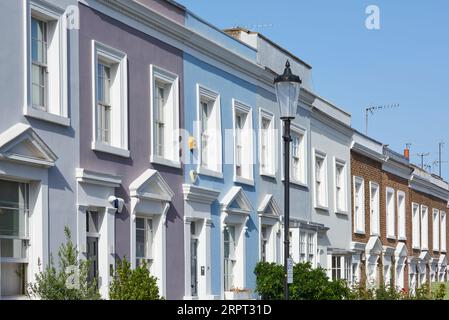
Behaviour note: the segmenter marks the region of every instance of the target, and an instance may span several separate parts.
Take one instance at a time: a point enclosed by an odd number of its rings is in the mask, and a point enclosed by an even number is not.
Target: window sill
[[[446,249],[441,249],[441,253],[446,253]]]
[[[28,117],[39,119],[45,121],[63,126],[68,127],[69,127],[71,122],[69,117],[67,117],[54,114],[31,107],[26,107],[24,115]]]
[[[238,177],[234,177],[234,182],[242,184],[251,185],[249,186],[254,186],[254,180],[246,178]]]
[[[416,246],[414,246],[413,245],[412,250],[421,250],[421,248]]]
[[[334,214],[345,215],[349,215],[349,212],[347,211],[338,210],[334,212],[336,213]]]
[[[177,169],[181,168],[181,163],[173,160],[168,159],[153,155],[151,155],[150,158],[150,162],[154,164],[157,164],[170,167],[177,168]]]
[[[129,150],[116,147],[108,145],[104,143],[96,141],[92,141],[92,150],[111,154],[126,158],[130,158],[130,152]]]
[[[399,240],[406,241],[407,239],[407,237],[403,237],[399,236],[398,239]]]
[[[222,179],[223,177],[223,173],[221,172],[216,171],[202,167],[198,167],[198,169],[197,170],[199,175],[202,175],[217,178]]]
[[[361,230],[358,230],[354,231],[354,234],[361,235],[365,235],[366,234],[365,231]]]
[[[315,205],[314,207],[315,209],[328,212],[329,211],[329,207],[319,205]]]
[[[396,236],[392,235],[387,235],[386,238],[392,240],[397,240]]]
[[[290,184],[294,185],[295,186],[303,187],[308,189],[308,185],[303,182],[294,180],[290,180]]]
[[[272,179],[276,179],[276,175],[272,173],[264,172],[260,171],[260,176],[270,178]]]

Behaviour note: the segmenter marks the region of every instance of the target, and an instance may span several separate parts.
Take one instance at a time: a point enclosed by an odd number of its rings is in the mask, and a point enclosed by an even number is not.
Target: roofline
[[[303,60],[286,49],[282,47],[265,36],[261,33],[249,30],[242,27],[236,27],[223,29],[224,32],[229,31],[242,31],[248,33],[256,34],[269,43],[280,50],[293,58],[293,59],[307,67],[307,68],[312,69],[312,66]]]
[[[314,96],[316,98],[322,101],[338,111],[351,118],[352,120],[352,115],[348,112],[337,106],[333,103],[319,95],[315,92],[311,90],[301,87],[301,90],[303,90]]]
[[[365,134],[354,128],[352,128],[354,132],[355,133],[361,135],[363,137],[383,146],[385,146],[385,144]]]
[[[179,3],[173,0],[164,0],[167,2],[171,4],[176,7],[177,7],[182,10],[185,11],[187,10],[186,7]]]
[[[248,44],[228,34],[223,30],[214,25],[190,10],[184,7],[185,12],[194,17],[200,21],[208,26],[224,35],[233,40],[256,52],[257,50]],[[169,1],[174,1],[172,0],[166,0]]]

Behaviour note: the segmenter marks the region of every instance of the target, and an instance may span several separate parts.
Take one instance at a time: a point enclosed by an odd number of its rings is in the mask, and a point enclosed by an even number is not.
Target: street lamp
[[[289,61],[287,60],[283,74],[274,78],[275,89],[280,111],[281,119],[284,125],[283,137],[284,145],[284,178],[285,182],[284,187],[284,271],[285,275],[284,284],[285,301],[289,299],[288,280],[288,276],[289,242],[289,220],[290,198],[290,142],[292,141],[290,131],[290,126],[291,122],[295,117],[298,101],[301,84],[302,82],[300,78],[292,73]]]

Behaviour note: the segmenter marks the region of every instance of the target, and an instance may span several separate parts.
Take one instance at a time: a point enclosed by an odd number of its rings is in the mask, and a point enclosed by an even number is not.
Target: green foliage
[[[52,256],[50,256],[50,260],[47,266],[42,270],[40,260],[38,261],[39,271],[35,278],[35,282],[28,284],[28,296],[44,300],[92,300],[101,299],[94,280],[93,284],[88,282],[89,262],[82,260],[78,260],[78,251],[71,239],[71,233],[68,227],[64,227],[64,231],[66,239],[66,243],[61,245],[58,252],[58,262],[59,268],[56,268]]]
[[[404,290],[400,290],[391,285],[381,285],[377,288],[373,287],[367,288],[358,284],[351,287],[343,280],[332,281],[327,277],[324,269],[320,268],[312,268],[311,263],[300,263],[293,266],[293,282],[289,287],[290,299],[295,300],[410,300],[440,300],[445,299],[448,290],[445,283],[432,284],[432,291],[427,283],[416,289],[413,295]],[[284,299],[284,267],[275,263],[259,262],[256,266],[254,272],[256,276],[256,291],[260,294],[262,299],[269,300],[277,300]]]
[[[295,300],[335,300],[348,299],[352,291],[347,286],[345,281],[329,281],[324,270],[320,268],[312,268],[311,263],[300,263],[293,266],[293,283],[289,286],[290,294],[290,299]],[[282,265],[278,265],[274,263],[260,262],[256,265],[254,273],[256,274],[256,291],[261,295],[262,299],[283,299],[284,281],[284,270]]]
[[[256,276],[256,291],[261,295],[262,299],[267,300],[278,300],[283,299],[284,281],[284,271],[283,266],[273,263],[263,262],[259,262],[256,266],[254,272]]]
[[[154,300],[163,299],[159,295],[159,290],[157,284],[157,279],[151,275],[145,262],[132,271],[130,264],[125,258],[117,264],[117,268],[112,282],[110,288],[110,299],[115,300]]]

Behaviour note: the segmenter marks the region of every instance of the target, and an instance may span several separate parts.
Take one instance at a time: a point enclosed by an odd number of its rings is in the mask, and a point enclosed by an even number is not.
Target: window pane
[[[31,53],[33,62],[38,62],[42,64],[46,64],[47,60],[47,56],[46,29],[46,23],[33,18],[31,20]]]

